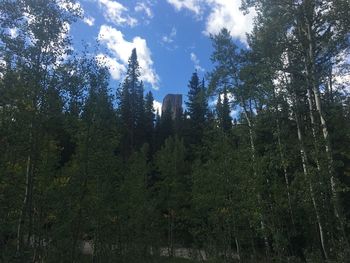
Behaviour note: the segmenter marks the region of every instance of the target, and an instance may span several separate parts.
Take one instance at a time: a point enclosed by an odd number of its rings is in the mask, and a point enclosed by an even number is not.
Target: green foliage
[[[329,1],[243,1],[243,9],[256,6],[258,15],[254,29],[248,37],[249,50],[240,50],[226,28],[212,37],[214,70],[208,74],[209,88],[194,72],[189,83],[187,111],[173,120],[170,109],[155,115],[153,106],[154,98],[150,91],[145,96],[136,49],[132,50],[126,74],[115,99],[109,87],[109,72],[103,62],[89,56],[89,49],[72,57],[67,26],[81,16],[81,11],[71,1],[22,1],[1,1],[0,6],[0,51],[1,55],[0,98],[0,262],[194,262],[258,262],[347,262],[349,257],[350,117],[350,101],[346,85],[335,82],[335,74],[348,73],[349,39],[349,4],[347,0]],[[216,108],[208,106],[209,97],[218,98]],[[8,28],[17,28],[17,37],[9,36]],[[230,115],[232,108],[237,111],[234,126]],[[186,254],[179,258],[179,250]]]
[[[201,84],[199,78],[197,72],[194,72],[188,85],[189,89],[188,94],[188,101],[186,102],[187,110],[186,118],[188,115],[189,119],[185,120],[188,124],[188,130],[186,136],[189,138],[187,139],[188,143],[196,145],[200,143],[202,138],[205,127],[207,123],[208,112],[207,93],[204,81],[204,78]]]
[[[136,49],[133,49],[128,62],[128,67],[126,76],[119,90],[119,111],[121,123],[123,127],[123,140],[122,150],[127,155],[140,147],[144,142],[145,111],[144,104],[144,89],[142,81],[140,79],[140,67],[138,62]]]

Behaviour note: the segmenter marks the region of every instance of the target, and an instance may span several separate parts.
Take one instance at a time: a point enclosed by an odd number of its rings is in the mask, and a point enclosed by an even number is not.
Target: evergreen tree
[[[155,126],[155,112],[153,104],[154,104],[154,99],[151,91],[150,91],[146,94],[145,99],[145,101],[144,106],[145,104],[144,115],[144,131],[145,142],[147,142],[150,146],[153,150],[153,146],[154,142],[153,142]]]
[[[219,125],[222,130],[226,132],[230,131],[230,130],[232,127],[232,119],[230,115],[230,106],[229,101],[227,95],[227,90],[225,87],[223,92],[222,94],[223,98],[222,100],[221,98],[221,94],[219,94],[217,103],[216,108],[216,109],[218,120]]]
[[[168,108],[164,111],[160,117],[158,124],[157,140],[159,140],[159,144],[157,145],[163,145],[163,144],[166,139],[174,134],[174,123],[170,106],[169,104],[169,108]]]
[[[118,207],[118,217],[119,219],[117,223],[119,228],[118,235],[118,248],[121,259],[127,262],[138,260],[143,261],[148,259],[150,250],[153,244],[153,248],[154,250],[159,239],[159,235],[156,230],[153,229],[157,224],[155,219],[156,215],[154,209],[154,205],[150,200],[150,195],[148,187],[148,178],[150,171],[150,163],[148,163],[148,148],[146,145],[142,147],[140,152],[134,152],[124,167],[124,175],[120,187],[119,200],[123,200]]]
[[[305,0],[295,1],[243,0],[243,10],[255,6],[257,16],[253,30],[247,37],[249,49],[237,45],[227,28],[211,36],[214,51],[212,55],[213,69],[208,75],[210,81],[208,89],[195,71],[189,82],[187,109],[183,115],[172,116],[170,108],[154,114],[152,92],[145,94],[135,48],[131,54],[125,78],[118,91],[118,106],[110,94],[108,68],[87,50],[73,56],[70,46],[69,25],[82,14],[74,1],[63,0],[13,1],[0,1],[0,145],[0,262],[174,262],[179,252],[188,251],[193,261],[224,262],[348,262],[349,255],[350,183],[350,102],[347,84],[338,84],[341,74],[348,74],[350,7],[348,0]],[[216,107],[208,109],[208,95],[219,94]],[[233,127],[230,113],[232,107],[238,111]],[[16,34],[9,34],[15,28]]]
[[[189,89],[188,94],[188,100],[186,103],[188,116],[190,117],[189,122],[191,126],[189,133],[190,141],[195,144],[199,143],[201,139],[207,118],[208,110],[208,106],[206,94],[206,90],[204,80],[200,83],[197,72],[194,72],[188,85]]]
[[[174,256],[174,247],[176,243],[186,239],[186,228],[188,228],[189,222],[187,217],[190,193],[190,184],[191,186],[186,159],[186,150],[183,141],[176,136],[167,138],[162,148],[156,155],[155,162],[160,179],[157,184],[158,192],[157,201],[161,214],[162,212],[161,227],[163,237],[166,242],[170,255]]]
[[[130,153],[134,150],[138,148],[143,142],[142,134],[144,127],[144,101],[143,94],[144,90],[143,83],[140,79],[140,67],[137,58],[136,48],[135,50],[134,48],[128,62],[128,67],[125,79],[124,80],[119,91],[119,106],[120,116],[123,127],[124,138],[123,153]]]

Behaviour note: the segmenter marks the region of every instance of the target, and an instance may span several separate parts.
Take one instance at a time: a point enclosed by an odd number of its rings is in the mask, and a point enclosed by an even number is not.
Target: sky
[[[136,48],[142,76],[146,91],[151,90],[156,100],[155,107],[159,107],[165,95],[169,93],[183,94],[184,101],[188,90],[187,86],[192,74],[196,69],[201,78],[213,68],[209,57],[213,51],[209,35],[218,33],[223,26],[229,29],[234,40],[241,46],[246,46],[246,34],[251,31],[253,25],[254,11],[245,16],[239,9],[242,0],[80,0],[79,3],[84,13],[84,18],[71,26],[70,31],[73,41],[73,46],[77,51],[87,44],[93,48],[98,41],[97,56],[105,57],[111,73],[111,85],[117,87],[125,75],[128,60],[132,49]]]

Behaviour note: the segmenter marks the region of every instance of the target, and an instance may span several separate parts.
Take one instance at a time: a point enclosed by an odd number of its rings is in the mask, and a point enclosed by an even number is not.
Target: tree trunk
[[[16,254],[18,256],[20,256],[22,251],[21,252],[23,241],[23,230],[22,230],[25,220],[27,212],[28,206],[29,192],[31,179],[30,178],[31,157],[31,153],[30,152],[27,159],[26,170],[26,180],[25,193],[24,198],[22,203],[22,207],[18,223],[17,230],[17,235]]]
[[[238,261],[241,262],[240,249],[239,241],[238,240],[236,236],[235,238],[235,242],[237,255]]]
[[[334,168],[333,159],[329,134],[326,121],[323,113],[319,89],[317,84],[317,80],[315,74],[314,40],[312,36],[312,31],[311,24],[309,18],[305,14],[306,29],[308,44],[308,50],[306,57],[306,61],[309,63],[310,71],[307,77],[311,83],[313,93],[315,101],[316,109],[318,113],[320,121],[323,137],[325,144],[325,150],[327,158],[328,164],[328,171],[330,178],[330,182],[332,201],[335,216],[339,224],[339,227],[344,239],[344,241],[349,251],[350,247],[345,230],[343,217],[340,212],[339,203],[339,199],[337,191],[337,184],[334,173]]]
[[[278,108],[277,103],[275,104],[276,118],[276,123],[277,137],[278,149],[281,160],[286,186],[288,202],[289,214],[290,212],[293,228],[294,232],[295,230],[295,223],[293,211],[292,206],[290,190],[290,185],[288,173],[287,168],[287,164],[284,152],[282,148],[281,135],[280,120]],[[275,89],[273,92],[274,99],[276,100],[275,93]]]
[[[304,175],[309,185],[309,191],[316,218],[319,231],[321,246],[325,259],[328,260],[328,255],[326,246],[325,241],[323,224],[322,224],[320,215],[316,200],[313,186],[308,169],[308,159],[304,144],[299,118],[297,112],[294,112],[296,122],[297,126],[297,133],[299,142],[301,159],[302,160],[302,164]],[[294,99],[294,103],[296,107],[298,105],[297,104]]]
[[[252,164],[254,176],[255,180],[257,178],[256,159],[256,153],[254,141],[253,126],[253,125],[248,115],[243,98],[241,102],[242,103],[244,115],[247,121],[249,129],[250,146],[251,150]],[[260,213],[260,224],[263,235],[264,242],[266,251],[266,255],[268,255],[270,250],[268,239],[266,235],[266,231],[265,224],[262,213]],[[261,205],[261,197],[260,193],[257,193],[258,203],[260,207]]]
[[[28,213],[30,196],[32,192],[32,171],[33,173],[32,166],[33,142],[33,135],[32,126],[33,128],[32,122],[30,126],[29,137],[29,145],[30,147],[27,159],[26,166],[26,173],[25,192],[22,204],[22,207],[17,227],[17,234],[16,255],[20,256],[22,251],[23,239],[23,225],[24,225],[27,214]]]
[[[307,95],[309,110],[309,114],[311,125],[312,134],[314,147],[315,153],[315,157],[314,157],[317,169],[319,173],[321,172],[321,168],[318,153],[319,155],[319,149],[317,140],[316,125],[315,119],[314,116],[313,101],[311,96],[311,92],[309,86],[307,86]]]

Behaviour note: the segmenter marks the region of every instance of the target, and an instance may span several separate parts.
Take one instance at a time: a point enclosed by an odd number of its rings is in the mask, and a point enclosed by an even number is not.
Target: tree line
[[[257,13],[254,29],[247,37],[249,48],[239,48],[226,28],[211,37],[213,70],[202,80],[196,71],[190,77],[185,111],[174,117],[169,108],[161,114],[154,110],[152,92],[145,93],[135,48],[131,53],[124,79],[117,89],[110,86],[108,67],[87,49],[79,53],[72,50],[68,26],[82,16],[81,10],[69,0],[11,1],[0,2],[0,252],[2,262],[168,262],[162,253],[165,248],[170,259],[175,256],[176,248],[189,248],[194,261],[223,262],[348,262],[350,255],[349,239],[350,235],[350,109],[349,84],[336,81],[349,72],[350,3],[346,0],[261,1],[257,0],[244,0],[241,7],[248,12],[253,6]],[[86,256],[82,250],[85,241],[93,244],[93,252]]]

